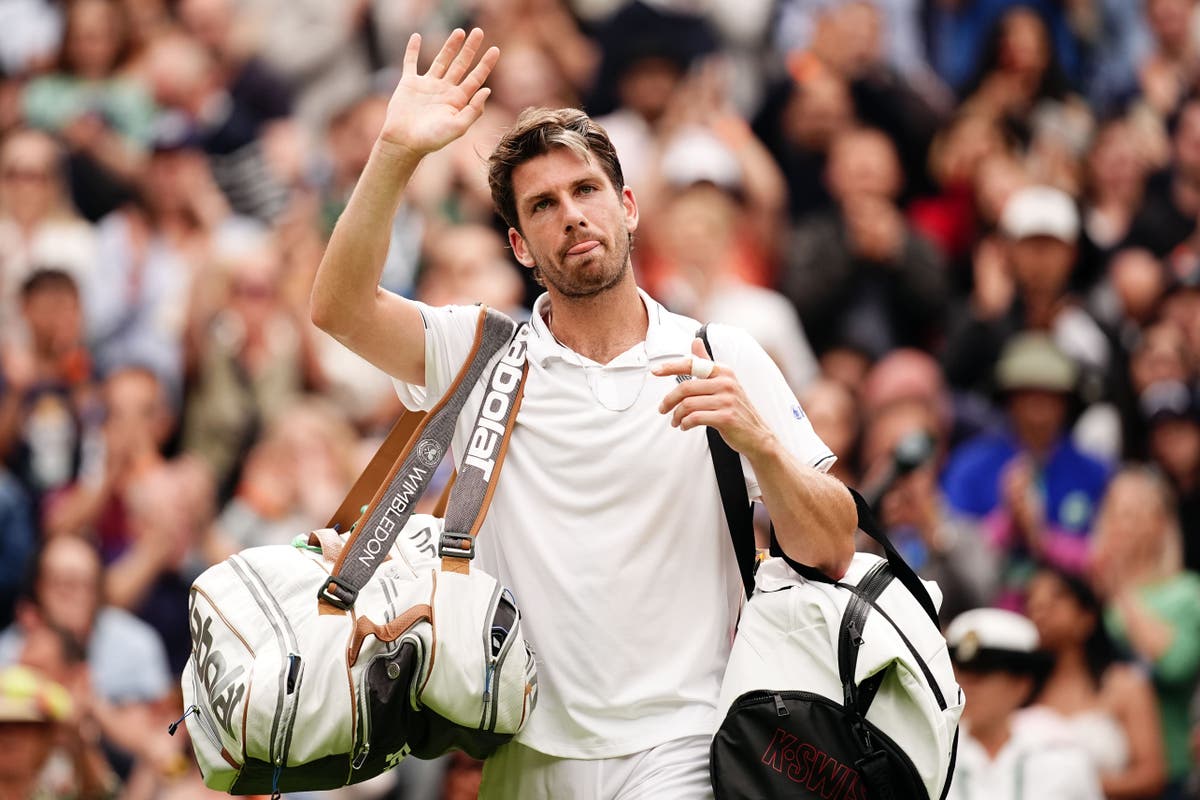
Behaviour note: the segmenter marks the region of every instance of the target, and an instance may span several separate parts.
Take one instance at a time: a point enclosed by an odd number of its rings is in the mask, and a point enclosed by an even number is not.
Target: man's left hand
[[[677,375],[698,376],[708,372],[707,377],[698,377],[679,383],[664,398],[659,408],[660,413],[671,414],[671,425],[685,431],[703,424],[717,429],[728,444],[735,450],[749,457],[768,448],[775,437],[749,399],[731,367],[722,363],[709,361],[703,342],[697,337],[692,344],[692,357],[665,362],[653,368],[653,374],[662,376]]]

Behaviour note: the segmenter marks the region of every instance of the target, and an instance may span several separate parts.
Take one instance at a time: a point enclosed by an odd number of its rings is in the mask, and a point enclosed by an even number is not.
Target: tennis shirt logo
[[[489,386],[464,458],[464,463],[481,471],[485,481],[490,479],[500,447],[515,394],[521,379],[526,356],[528,328],[522,328],[492,373]]]

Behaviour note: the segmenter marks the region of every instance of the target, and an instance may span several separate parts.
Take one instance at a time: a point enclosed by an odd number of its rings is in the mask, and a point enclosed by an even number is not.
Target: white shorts
[[[516,743],[511,743],[501,748],[485,762],[480,800],[667,800],[711,800],[713,796],[709,774],[710,736],[698,735],[675,740],[626,756],[594,760],[559,758],[547,755]]]

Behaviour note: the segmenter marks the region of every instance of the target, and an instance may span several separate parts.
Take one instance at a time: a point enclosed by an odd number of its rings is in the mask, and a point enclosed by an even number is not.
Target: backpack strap
[[[492,356],[511,341],[517,323],[501,313],[481,306],[480,317],[471,351],[451,386],[430,412],[422,418],[358,520],[329,577],[318,593],[321,613],[339,613],[352,608],[359,593],[383,561],[431,480],[434,472],[449,448],[455,425],[469,395],[479,380]]]
[[[847,487],[855,502],[858,514],[858,527],[881,546],[885,553],[887,562],[894,577],[902,583],[919,603],[935,626],[938,626],[937,611],[932,599],[921,580],[898,552],[882,530],[870,507],[862,496],[854,488]],[[831,583],[837,583],[811,566],[800,564],[781,551],[777,554],[794,570],[809,580],[812,574],[817,574],[816,580]]]
[[[715,427],[705,427],[710,454],[714,466],[720,495],[745,594],[748,599],[753,593],[756,556],[752,508],[745,485],[745,478],[741,463],[741,456],[728,445]],[[701,339],[709,356],[715,360],[708,336],[706,323],[697,331],[697,337]]]
[[[708,427],[706,433],[733,546],[747,597],[752,595],[755,554],[752,514],[739,454],[727,444],[716,429]],[[936,608],[924,585],[882,531],[869,506],[857,491],[847,486],[855,502],[858,515],[858,527],[882,546],[892,573],[914,596],[936,626],[938,622]],[[837,582],[814,567],[800,563],[790,557],[779,547],[772,524],[771,537],[771,554],[782,558],[795,571],[806,579],[826,583]],[[705,323],[697,332],[711,358],[713,354]]]
[[[475,541],[491,502],[522,400],[528,367],[527,354],[529,325],[521,323],[507,350],[490,375],[484,400],[481,405],[457,476],[450,491],[444,527],[438,547],[442,571],[466,574],[475,551]]]

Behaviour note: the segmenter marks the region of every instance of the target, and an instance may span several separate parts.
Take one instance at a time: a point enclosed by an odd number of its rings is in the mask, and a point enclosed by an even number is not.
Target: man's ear
[[[527,268],[531,268],[535,266],[535,261],[528,249],[525,241],[522,235],[514,228],[510,227],[508,230],[508,237],[510,246],[518,262]]]
[[[621,193],[623,207],[625,212],[627,229],[632,233],[637,230],[639,219],[639,210],[636,199],[631,188],[627,186],[624,186]]]

